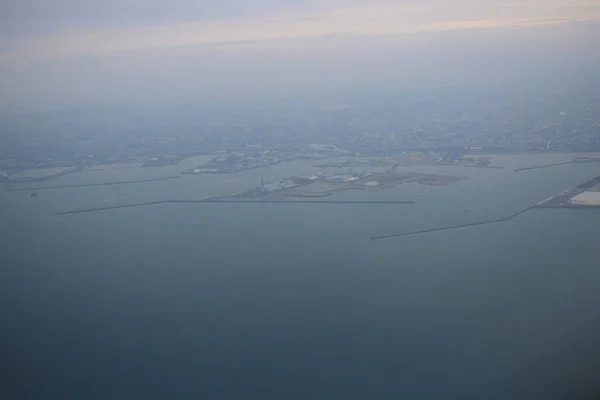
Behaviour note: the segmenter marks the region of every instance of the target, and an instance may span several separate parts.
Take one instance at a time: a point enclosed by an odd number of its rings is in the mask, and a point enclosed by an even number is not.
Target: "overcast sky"
[[[121,90],[145,91],[145,94],[210,87],[232,91],[231,78],[239,79],[234,83],[252,91],[258,88],[240,80],[245,76],[251,81],[275,73],[298,69],[295,63],[302,62],[308,72],[303,78],[317,77],[322,66],[324,77],[355,80],[348,71],[340,78],[334,73],[351,51],[377,58],[390,51],[408,51],[426,58],[428,52],[438,52],[442,47],[432,47],[432,42],[442,37],[461,37],[456,43],[477,43],[492,52],[491,44],[505,48],[511,40],[515,46],[522,42],[535,49],[537,43],[548,51],[563,51],[566,43],[555,34],[569,24],[600,20],[600,2],[596,0],[254,0],[102,0],[0,0],[0,106],[50,100],[60,91],[62,100],[92,99],[125,95]],[[579,40],[591,34],[587,31],[575,32],[568,33]],[[502,29],[519,29],[517,37],[503,34]]]

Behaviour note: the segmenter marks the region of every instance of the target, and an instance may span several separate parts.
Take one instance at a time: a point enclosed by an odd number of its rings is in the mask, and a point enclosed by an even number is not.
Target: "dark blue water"
[[[415,205],[167,205],[59,217],[52,214],[101,202],[109,205],[161,198],[196,198],[237,190],[262,173],[223,177],[221,181],[175,186],[169,181],[153,184],[40,191],[40,197],[30,200],[28,192],[3,193],[0,199],[2,207],[1,281],[3,398],[16,399],[284,399],[399,399],[567,399],[592,398],[600,394],[600,213],[593,210],[532,210],[509,222],[374,242],[368,237],[507,215],[600,173],[591,163],[515,174],[510,170],[449,169],[443,172],[470,177],[458,184],[418,198],[413,195],[428,188],[408,186],[376,195],[418,200]],[[295,164],[286,168],[262,171],[266,177],[288,176],[293,168],[306,169],[307,165]],[[91,179],[89,175],[61,177],[66,182]],[[507,157],[507,165],[522,162]],[[342,196],[364,196],[345,192]]]

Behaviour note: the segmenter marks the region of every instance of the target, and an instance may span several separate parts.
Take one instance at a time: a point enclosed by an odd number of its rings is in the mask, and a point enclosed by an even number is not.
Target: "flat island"
[[[577,186],[560,193],[537,204],[535,207],[540,208],[596,208],[600,207],[600,176],[584,182]]]
[[[264,151],[255,153],[249,152],[233,152],[229,154],[221,154],[215,157],[207,163],[200,165],[195,168],[185,171],[184,174],[205,174],[232,173],[244,171],[281,163],[286,161],[290,161],[298,158],[296,155],[274,151]]]
[[[288,178],[278,182],[266,184],[262,181],[261,186],[232,196],[215,197],[210,199],[220,201],[263,199],[272,197],[276,195],[297,198],[321,198],[329,196],[336,192],[348,190],[381,190],[407,183],[416,183],[439,188],[463,179],[462,177],[442,175],[411,173],[396,173],[392,172],[376,173],[327,173],[323,172],[315,173],[310,172]]]
[[[315,165],[315,167],[341,168],[356,167],[390,167],[395,168],[401,166],[455,166],[470,167],[493,168],[504,168],[497,166],[492,166],[490,158],[484,156],[466,155],[461,152],[418,151],[411,152],[402,152],[398,155],[378,156],[364,156],[352,157],[348,159],[335,161],[324,164]]]

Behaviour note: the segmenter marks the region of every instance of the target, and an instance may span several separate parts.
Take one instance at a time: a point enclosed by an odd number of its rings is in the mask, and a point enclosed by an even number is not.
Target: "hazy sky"
[[[483,46],[492,51],[494,46],[506,47],[506,40],[521,41],[504,37],[501,29],[520,29],[518,36],[535,48],[535,42],[550,51],[547,45],[565,35],[552,35],[552,29],[562,29],[570,23],[600,20],[600,2],[595,0],[243,0],[198,1],[193,0],[2,0],[0,7],[0,106],[20,105],[53,99],[60,91],[62,100],[109,100],[110,96],[134,96],[131,92],[143,90],[146,94],[208,87],[218,91],[222,82],[223,90],[232,90],[231,79],[238,79],[235,85],[266,78],[269,74],[298,69],[297,63],[303,63],[307,71],[302,78],[318,77],[321,66],[325,75],[341,67],[349,51],[379,57],[390,51],[409,51],[414,54],[440,51],[441,47],[432,47],[432,41],[466,32],[457,43],[493,41]],[[574,33],[578,40],[590,34],[586,32]],[[346,73],[346,81],[361,79],[358,75],[354,78]],[[246,89],[255,90],[261,86],[247,85]],[[494,40],[486,31],[498,33]]]

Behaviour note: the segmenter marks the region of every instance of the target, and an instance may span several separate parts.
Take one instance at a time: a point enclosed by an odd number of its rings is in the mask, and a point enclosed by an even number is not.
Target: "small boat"
[[[30,197],[37,197],[38,195],[38,193],[36,192],[31,192],[30,195]]]

